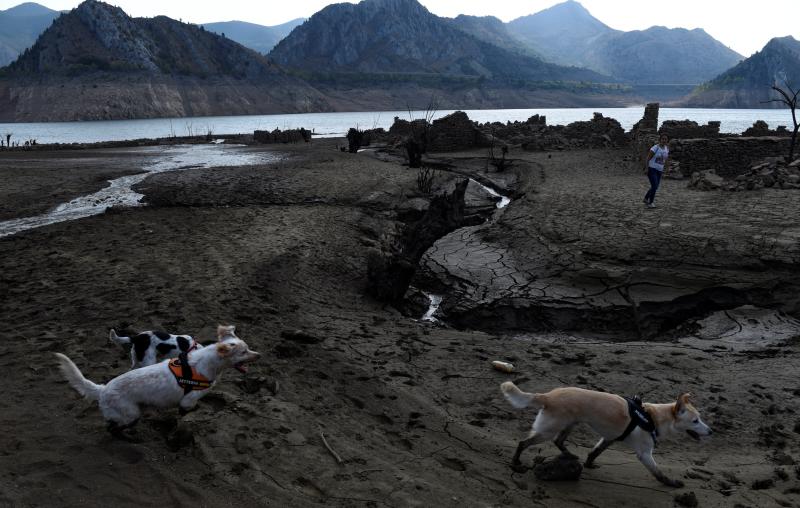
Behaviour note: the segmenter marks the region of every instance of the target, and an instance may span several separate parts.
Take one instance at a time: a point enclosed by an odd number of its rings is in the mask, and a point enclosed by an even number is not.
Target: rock
[[[709,170],[710,171],[702,171],[693,173],[689,184],[689,188],[704,191],[716,190],[723,186],[725,182],[723,178],[719,176],[713,171]]]
[[[773,455],[772,460],[773,462],[779,465],[791,466],[796,464],[796,461],[789,455],[782,451],[777,450]]]
[[[694,508],[699,506],[698,500],[694,492],[686,492],[675,496],[675,503],[680,506],[683,506],[689,508]]]
[[[292,446],[299,446],[306,445],[307,441],[304,435],[297,431],[292,431],[286,435],[285,438],[288,444]]]
[[[570,455],[563,454],[554,458],[545,460],[535,465],[533,471],[537,479],[544,481],[575,481],[579,480],[582,473],[583,467],[577,457]]]

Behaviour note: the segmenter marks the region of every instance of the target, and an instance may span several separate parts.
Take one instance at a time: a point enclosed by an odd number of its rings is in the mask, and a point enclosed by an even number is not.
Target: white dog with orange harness
[[[162,408],[178,405],[183,414],[195,407],[199,399],[206,395],[224,369],[231,367],[246,373],[246,364],[260,358],[260,354],[249,349],[246,343],[234,335],[233,327],[219,326],[218,331],[220,341],[212,346],[199,349],[190,354],[182,353],[175,359],[129,371],[113,379],[105,385],[98,385],[86,379],[72,361],[63,354],[56,353],[63,374],[74,389],[89,400],[97,400],[101,411],[108,423],[109,431],[118,438],[130,439],[123,431],[134,426],[141,415],[140,406],[144,405]]]

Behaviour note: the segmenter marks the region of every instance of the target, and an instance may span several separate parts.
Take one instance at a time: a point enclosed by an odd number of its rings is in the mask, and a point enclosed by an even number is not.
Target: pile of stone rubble
[[[704,191],[721,190],[734,192],[756,190],[765,188],[800,189],[800,157],[788,164],[780,157],[770,157],[752,166],[749,171],[730,179],[725,179],[712,170],[695,172],[691,176],[689,188]]]

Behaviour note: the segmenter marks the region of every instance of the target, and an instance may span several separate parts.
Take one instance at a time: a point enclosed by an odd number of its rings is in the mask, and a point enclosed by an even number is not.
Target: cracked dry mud
[[[798,314],[792,289],[796,276],[796,194],[775,192],[729,195],[691,192],[668,180],[655,212],[639,209],[644,178],[625,169],[622,152],[606,151],[531,155],[510,175],[480,174],[482,153],[448,155],[450,164],[514,191],[518,198],[491,222],[458,230],[436,244],[414,283],[445,293],[444,318],[459,328],[426,325],[366,296],[368,250],[382,246],[401,230],[397,211],[414,208],[416,174],[398,164],[335,151],[335,141],[281,148],[289,157],[277,165],[191,171],[150,177],[142,190],[155,206],[121,211],[34,230],[0,240],[0,363],[6,379],[0,411],[0,505],[23,506],[551,506],[671,506],[694,493],[701,506],[799,506],[800,429],[797,342],[788,331]],[[570,384],[665,401],[689,390],[715,435],[706,442],[662,442],[655,457],[667,474],[685,481],[685,489],[669,489],[657,483],[625,447],[613,445],[578,482],[550,483],[511,471],[510,458],[535,414],[511,409],[499,394],[499,383],[509,379],[534,392]],[[51,352],[67,353],[91,380],[104,381],[127,370],[128,358],[105,340],[108,328],[137,329],[164,328],[210,340],[217,322],[234,322],[241,337],[264,355],[246,377],[230,371],[192,414],[178,419],[177,411],[149,412],[139,425],[139,444],[112,441],[95,406],[81,400],[61,381]],[[683,295],[726,284],[739,291],[718,297],[736,308],[709,310],[676,332],[653,306],[674,304]],[[595,440],[584,428],[567,440],[570,450],[584,457]],[[492,209],[478,190],[467,188],[468,209]],[[556,448],[549,444],[527,451],[522,460],[530,466],[536,455],[556,456]],[[512,376],[491,370],[489,361],[500,359],[516,364]],[[534,307],[546,326],[518,311]],[[456,176],[443,172],[438,183],[447,187]],[[640,305],[638,325],[631,313],[632,301]],[[19,178],[0,169],[0,182]],[[344,460],[339,465],[319,436]],[[747,294],[751,301],[738,305],[736,294]],[[558,302],[566,311],[547,310]],[[67,173],[64,184],[77,185]]]
[[[666,180],[658,199],[658,210],[645,210],[641,201],[643,179],[628,168],[620,151],[577,151],[543,155],[530,155],[518,171],[528,174],[526,193],[492,223],[459,230],[439,240],[422,261],[417,285],[436,286],[445,297],[441,309],[451,323],[463,327],[490,330],[569,330],[615,333],[618,337],[647,338],[670,332],[687,321],[714,311],[752,305],[797,314],[800,283],[796,267],[800,257],[800,225],[794,213],[800,203],[796,194],[779,191],[745,196],[727,196],[720,193],[703,194],[686,190],[685,183]]]

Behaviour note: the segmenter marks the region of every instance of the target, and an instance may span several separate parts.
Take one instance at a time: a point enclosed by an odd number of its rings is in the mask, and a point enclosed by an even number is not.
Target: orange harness
[[[179,386],[184,389],[184,395],[196,390],[205,390],[211,387],[212,382],[200,374],[192,367],[188,364],[188,355],[182,352],[178,357],[170,361],[168,365],[170,370],[174,375]]]

